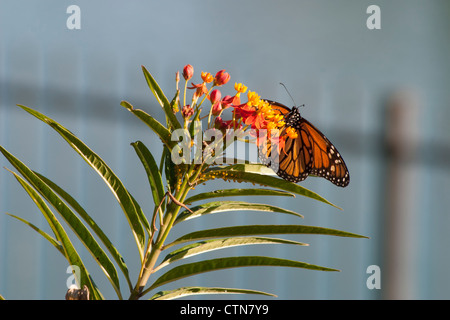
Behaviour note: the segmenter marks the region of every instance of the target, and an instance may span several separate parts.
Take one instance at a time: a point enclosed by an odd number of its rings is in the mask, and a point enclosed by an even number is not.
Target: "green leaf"
[[[304,217],[302,215],[290,210],[285,209],[270,205],[255,203],[251,203],[240,201],[220,201],[216,202],[212,202],[203,204],[190,208],[191,212],[186,210],[180,213],[176,219],[174,224],[190,219],[198,217],[206,214],[210,214],[219,212],[242,211],[253,211],[272,212],[276,212],[295,215],[302,218]]]
[[[215,167],[205,172],[202,176],[202,180],[206,181],[218,178],[224,179],[226,181],[250,182],[251,183],[267,186],[308,197],[325,203],[342,210],[342,209],[315,193],[297,184],[259,172],[266,172],[266,169],[264,165],[247,164],[238,164],[222,167]]]
[[[120,180],[104,161],[95,153],[84,144],[84,143],[68,130],[53,120],[38,112],[32,109],[22,105],[17,105],[35,117],[51,126],[54,130],[58,132],[79,155],[100,175],[115,196],[123,211],[129,223],[137,244],[141,259],[143,259],[143,254],[145,238],[144,229],[140,221],[138,210],[135,205],[131,196]]]
[[[150,300],[168,300],[175,299],[187,296],[195,295],[212,294],[254,294],[270,296],[276,297],[276,295],[260,291],[245,289],[230,288],[208,287],[182,287],[177,289],[165,291],[161,291],[155,294]]]
[[[181,265],[170,270],[158,278],[148,290],[151,290],[162,285],[187,277],[207,272],[231,268],[257,266],[288,267],[302,268],[321,271],[339,271],[339,270],[291,260],[260,256],[244,256],[240,257],[230,257],[207,260]]]
[[[187,245],[168,254],[157,268],[155,268],[155,272],[173,262],[200,254],[216,250],[238,246],[260,244],[291,244],[304,246],[308,246],[308,244],[289,240],[261,237],[234,237],[232,238],[228,238],[203,241]]]
[[[101,294],[92,282],[88,272],[64,229],[52,212],[40,195],[23,179],[15,173],[12,172],[15,177],[41,211],[64,250],[64,254],[69,264],[78,266],[80,270],[80,279],[77,279],[81,286],[86,285],[94,299],[103,299]]]
[[[179,101],[180,90],[178,89],[171,102],[170,103],[171,108],[173,111],[175,107],[179,108],[180,107],[178,103]]]
[[[166,249],[171,246],[186,242],[203,240],[207,239],[227,237],[248,236],[266,234],[316,234],[337,236],[344,237],[367,238],[367,237],[356,234],[338,230],[312,226],[298,225],[245,225],[243,226],[238,226],[226,227],[204,230],[193,232],[180,237],[171,243],[165,246]]]
[[[148,85],[152,92],[163,109],[170,124],[176,129],[181,128],[181,125],[174,114],[169,101],[156,81],[147,69],[143,65],[142,67],[143,72]]]
[[[277,177],[274,171],[270,168],[260,163],[244,163],[240,162],[242,163],[237,163],[227,167],[228,170],[239,171],[247,172],[251,173],[255,173]]]
[[[17,169],[38,192],[52,205],[63,218],[82,242],[105,273],[119,296],[121,298],[119,281],[116,269],[109,258],[86,227],[65,203],[54,193],[52,189],[31,170],[6,150],[0,146],[0,150],[11,164]]]
[[[33,224],[26,220],[17,216],[7,213],[10,216],[24,223],[30,227],[46,239],[65,257],[65,253],[64,250],[59,241],[54,238],[47,233],[37,227]]]
[[[260,188],[252,188],[250,189],[233,189],[213,190],[215,191],[201,193],[188,198],[184,202],[185,204],[189,204],[193,202],[198,201],[219,197],[224,197],[247,196],[285,196],[296,197],[293,193],[288,192],[279,190],[266,189]]]
[[[129,194],[131,199],[133,202],[134,206],[136,209],[136,211],[141,222],[148,232],[150,233],[150,226],[146,216],[145,215],[140,206],[133,196],[130,194]]]
[[[173,192],[175,190],[178,179],[177,180],[176,170],[177,170],[175,166],[176,166],[171,159],[171,154],[168,148],[164,148],[163,153],[164,151],[164,167],[166,180],[168,188],[168,191]]]
[[[152,131],[156,133],[164,144],[171,150],[175,146],[176,142],[171,140],[171,134],[169,130],[163,125],[155,119],[150,115],[144,111],[139,109],[134,109],[130,103],[126,101],[122,101],[120,104],[127,109],[136,116],[148,126]]]
[[[151,153],[143,143],[139,141],[131,144],[134,148],[143,165],[148,177],[149,182],[150,184],[155,207],[158,207],[165,194],[164,189],[162,178],[155,160]]]
[[[130,290],[132,289],[131,281],[129,275],[128,268],[122,256],[103,231],[98,225],[85,210],[81,206],[75,199],[64,190],[52,181],[44,176],[36,172],[33,172],[42,180],[70,205],[80,216],[92,229],[97,235],[102,242],[106,247],[122,271],[128,283]]]

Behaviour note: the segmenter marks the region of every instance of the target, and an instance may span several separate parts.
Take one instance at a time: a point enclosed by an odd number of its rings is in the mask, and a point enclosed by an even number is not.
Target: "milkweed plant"
[[[16,171],[10,171],[34,202],[48,223],[53,236],[20,217],[7,213],[29,226],[51,243],[73,268],[77,285],[66,293],[66,299],[105,299],[96,285],[73,243],[75,235],[91,255],[111,284],[119,299],[170,299],[199,294],[241,294],[274,295],[274,294],[246,288],[206,287],[181,287],[170,290],[160,290],[162,286],[184,278],[221,269],[256,266],[291,267],[323,271],[339,271],[334,269],[298,261],[265,256],[234,256],[188,262],[190,257],[225,248],[252,245],[308,245],[301,242],[279,238],[270,235],[315,234],[360,238],[364,236],[339,230],[298,224],[292,225],[242,225],[200,230],[184,230],[188,232],[169,242],[169,235],[174,226],[181,225],[187,220],[217,213],[252,211],[272,212],[303,217],[299,213],[271,205],[244,201],[216,200],[230,197],[277,196],[285,197],[304,196],[335,206],[324,198],[298,184],[276,177],[272,170],[251,157],[259,152],[249,152],[249,159],[241,159],[234,154],[233,143],[240,143],[257,148],[262,138],[281,138],[276,133],[284,124],[282,115],[272,112],[270,105],[255,92],[240,83],[235,83],[233,96],[222,96],[220,88],[229,82],[231,76],[224,69],[215,74],[201,71],[201,79],[198,84],[192,83],[194,68],[187,64],[181,72],[176,72],[173,99],[169,99],[147,69],[142,67],[147,84],[165,114],[165,121],[161,122],[145,111],[137,108],[125,100],[120,103],[159,137],[160,141],[148,147],[141,140],[131,143],[150,185],[149,193],[154,204],[153,212],[144,212],[138,202],[104,160],[68,129],[45,115],[23,105],[17,105],[55,130],[105,182],[117,200],[127,220],[139,253],[139,273],[131,275],[124,258],[102,229],[76,199],[54,182],[31,169],[0,145],[0,150]],[[228,188],[195,193],[196,185],[207,184],[216,179],[249,183],[247,188]],[[152,151],[161,147],[161,159],[157,162]],[[119,272],[123,277],[125,284],[119,282]],[[74,233],[68,236],[67,227]]]

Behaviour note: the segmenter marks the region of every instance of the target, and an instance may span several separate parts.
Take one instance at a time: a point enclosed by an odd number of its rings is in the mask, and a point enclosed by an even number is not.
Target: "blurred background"
[[[353,1],[349,0],[215,1],[198,0],[150,1],[23,1],[1,0],[0,5],[0,144],[31,168],[52,179],[77,199],[105,231],[127,261],[133,281],[138,273],[138,254],[127,223],[115,199],[98,175],[49,127],[15,106],[21,103],[51,117],[73,132],[105,160],[121,179],[146,212],[153,210],[147,179],[130,142],[144,141],[158,159],[161,151],[159,140],[136,118],[118,104],[123,99],[163,120],[163,114],[147,86],[140,65],[146,66],[170,98],[175,93],[174,75],[186,64],[194,65],[196,83],[201,71],[216,72],[222,68],[231,74],[230,84],[222,91],[232,93],[234,82],[241,82],[264,97],[289,105],[293,104],[280,82],[286,85],[297,104],[305,104],[301,114],[322,130],[341,152],[350,170],[351,182],[347,188],[336,187],[324,179],[309,178],[301,184],[341,207],[343,211],[307,198],[269,199],[276,205],[295,210],[306,217],[302,220],[275,214],[237,213],[191,220],[170,236],[201,229],[238,224],[306,224],[339,229],[364,235],[371,239],[357,239],[320,236],[289,237],[295,240],[310,243],[310,247],[255,246],[210,253],[207,257],[242,255],[268,255],[336,268],[342,271],[330,273],[290,268],[246,268],[212,272],[169,284],[164,289],[192,285],[248,288],[276,293],[280,299],[450,299],[450,253],[448,248],[450,220],[450,128],[450,71],[450,2],[443,0]],[[51,245],[30,228],[5,214],[10,213],[23,217],[45,230],[50,230],[40,212],[8,171],[12,166],[0,156],[0,294],[7,299],[63,299],[66,291],[67,262]],[[113,289],[91,257],[78,242],[74,242],[105,298],[116,298]],[[75,3],[80,9],[81,29],[69,29],[67,8]],[[371,266],[379,266],[381,287],[370,289],[367,285]],[[371,5],[380,6],[380,29],[369,29],[373,16],[366,9]],[[225,187],[221,181],[207,188]],[[230,295],[228,299],[256,298]],[[230,182],[226,187],[244,187]]]

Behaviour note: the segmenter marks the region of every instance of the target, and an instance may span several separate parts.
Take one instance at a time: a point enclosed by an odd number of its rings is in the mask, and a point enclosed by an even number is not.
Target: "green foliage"
[[[65,127],[46,116],[30,108],[18,105],[24,110],[53,128],[87,163],[97,173],[114,195],[127,219],[139,253],[141,269],[134,284],[125,263],[120,253],[101,228],[77,201],[54,182],[32,170],[0,145],[0,151],[18,172],[11,172],[28,195],[34,202],[50,226],[53,235],[48,234],[31,223],[15,215],[11,216],[27,225],[49,241],[67,260],[70,265],[77,265],[81,272],[78,282],[80,286],[87,285],[92,299],[103,299],[101,292],[95,284],[62,224],[61,219],[72,230],[97,263],[113,287],[119,299],[125,298],[138,299],[151,292],[151,299],[170,299],[199,294],[253,294],[274,296],[273,294],[254,290],[211,287],[184,287],[168,291],[156,291],[163,285],[187,277],[217,270],[250,266],[268,266],[300,268],[323,271],[339,271],[332,268],[314,265],[305,262],[261,256],[233,256],[182,264],[170,269],[173,263],[216,250],[239,246],[258,245],[290,245],[305,246],[305,243],[279,238],[266,237],[261,235],[316,234],[360,238],[364,236],[343,231],[312,226],[298,225],[247,225],[190,231],[168,244],[164,244],[172,227],[176,224],[182,224],[187,220],[212,214],[251,211],[287,214],[302,218],[300,213],[267,204],[251,203],[244,201],[219,201],[205,202],[189,207],[193,203],[223,197],[270,196],[292,197],[300,195],[337,207],[319,195],[301,186],[270,175],[269,169],[264,166],[250,163],[229,165],[182,164],[176,166],[171,160],[171,153],[176,143],[170,139],[172,131],[183,127],[173,112],[179,93],[170,102],[148,70],[143,67],[144,76],[153,94],[166,115],[166,126],[142,110],[136,109],[128,102],[122,100],[121,105],[146,124],[161,139],[163,150],[159,166],[148,148],[140,140],[131,144],[141,162],[149,183],[154,209],[151,215],[144,213],[139,204],[108,165],[93,151]],[[206,183],[214,179],[221,179],[252,183],[261,187],[250,188],[213,190],[186,197],[197,183]],[[118,269],[127,282],[128,290],[124,290],[120,285]],[[172,251],[172,246],[183,245]],[[163,252],[166,258],[160,259]],[[164,267],[165,273],[159,273]],[[196,115],[201,114],[198,108]]]

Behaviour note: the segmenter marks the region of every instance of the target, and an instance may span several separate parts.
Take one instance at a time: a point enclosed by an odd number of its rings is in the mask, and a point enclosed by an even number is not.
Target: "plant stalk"
[[[149,241],[149,246],[151,246],[151,250],[146,255],[141,273],[137,283],[129,298],[131,300],[136,300],[140,298],[151,274],[152,274],[155,265],[160,254],[163,249],[164,242],[167,237],[180,210],[181,206],[172,201],[168,207],[166,216],[164,217],[164,221],[168,221],[168,223],[160,226],[161,228],[154,246]],[[178,202],[183,202],[191,188],[188,184],[189,176],[192,172],[195,165],[191,165],[190,169],[180,188],[175,197]]]

